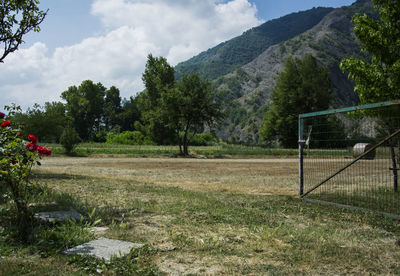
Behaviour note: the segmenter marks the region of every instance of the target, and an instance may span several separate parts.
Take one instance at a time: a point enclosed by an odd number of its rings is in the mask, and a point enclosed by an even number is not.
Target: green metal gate
[[[398,177],[400,161],[400,100],[392,101],[304,114],[299,115],[299,196],[305,200],[316,201],[355,208],[371,210],[378,213],[400,215],[400,193],[398,189]]]

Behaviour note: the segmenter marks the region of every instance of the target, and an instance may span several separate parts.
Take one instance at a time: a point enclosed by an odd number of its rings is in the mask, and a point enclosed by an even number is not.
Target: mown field
[[[36,176],[33,180],[37,185],[32,194],[33,211],[55,209],[76,209],[87,217],[88,221],[54,226],[42,225],[35,228],[31,246],[22,245],[12,239],[10,221],[10,206],[3,201],[0,210],[0,275],[87,275],[91,274],[118,275],[351,275],[400,275],[400,222],[365,213],[339,209],[303,202],[297,198],[297,156],[286,154],[276,156],[257,154],[236,155],[232,158],[218,154],[208,156],[198,154],[193,158],[179,158],[154,154],[145,157],[99,153],[82,157],[71,157],[57,155],[42,160],[42,166],[34,169]],[[121,261],[115,260],[108,264],[84,257],[68,257],[59,253],[64,249],[94,238],[84,227],[96,224],[110,228],[101,235],[111,238],[143,243],[145,247],[132,253]]]

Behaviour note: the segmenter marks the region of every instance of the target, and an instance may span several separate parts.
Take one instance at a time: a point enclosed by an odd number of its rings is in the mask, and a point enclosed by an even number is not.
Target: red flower
[[[22,132],[20,132],[16,135],[21,136],[23,135]]]
[[[36,145],[37,143],[37,139],[34,135],[30,134],[28,136],[28,142],[29,140],[32,144]]]
[[[11,122],[7,120],[1,123],[1,127],[4,128],[10,126]]]
[[[26,150],[33,152],[37,150],[37,145],[30,143],[29,143],[25,146]]]
[[[0,112],[0,119],[3,119],[5,116],[6,115],[2,112]]]
[[[51,150],[44,147],[40,145],[38,145],[37,148],[38,153],[44,155],[51,155]]]

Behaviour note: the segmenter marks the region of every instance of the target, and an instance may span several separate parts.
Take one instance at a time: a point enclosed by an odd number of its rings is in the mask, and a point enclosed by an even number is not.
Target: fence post
[[[303,196],[304,188],[303,169],[303,150],[305,142],[303,138],[303,119],[299,117],[298,130],[298,134],[299,154],[299,196],[301,197]]]

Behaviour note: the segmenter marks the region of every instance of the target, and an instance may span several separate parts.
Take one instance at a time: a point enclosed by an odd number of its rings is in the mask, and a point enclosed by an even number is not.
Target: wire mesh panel
[[[398,186],[400,171],[400,106],[398,101],[393,102],[322,112],[300,115],[299,131],[300,155],[300,197],[353,206],[393,214],[400,215],[400,192]]]

